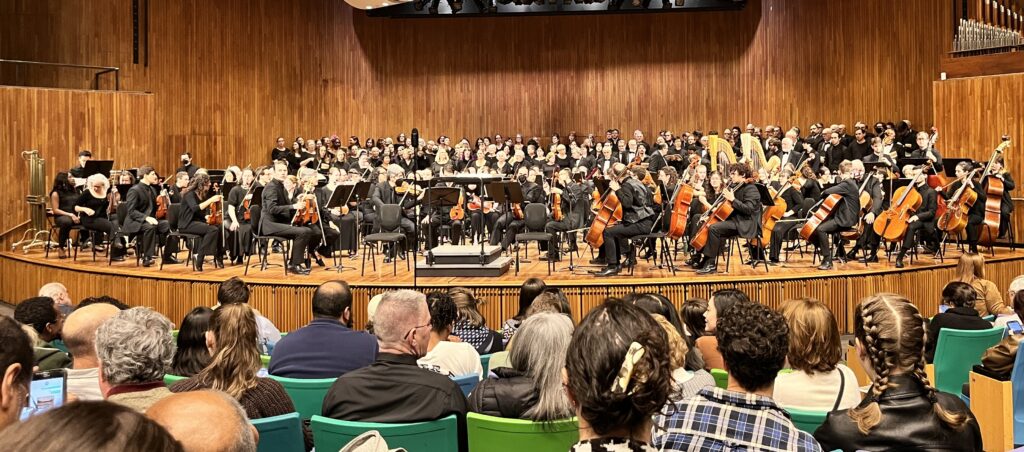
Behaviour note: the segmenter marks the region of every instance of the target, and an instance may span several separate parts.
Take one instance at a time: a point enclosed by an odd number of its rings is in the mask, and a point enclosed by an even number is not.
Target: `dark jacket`
[[[139,232],[147,217],[151,217],[154,215],[156,206],[154,190],[148,185],[140,182],[131,187],[128,192],[125,200],[127,215],[124,226],[122,224],[122,232],[126,234],[131,234]]]
[[[959,431],[949,428],[935,416],[932,405],[927,396],[927,392],[920,383],[906,376],[893,376],[889,380],[891,386],[879,398],[882,419],[867,435],[861,434],[846,409],[829,413],[824,423],[815,431],[814,436],[824,450],[931,450],[982,451],[982,440],[977,422],[972,419]],[[969,410],[959,398],[948,393],[936,392],[937,402],[948,411],[970,414]],[[860,406],[870,403],[870,399],[865,399]]]
[[[281,231],[290,226],[293,215],[292,203],[295,202],[289,199],[281,181],[273,179],[266,186],[262,194],[262,208],[261,229],[264,234],[274,234]]]
[[[937,195],[934,189],[926,184],[916,187],[922,198],[922,202],[919,208],[914,213],[920,221],[927,223],[932,223],[933,227],[936,220],[937,204]]]
[[[492,370],[497,377],[488,378],[479,383],[468,397],[468,407],[469,411],[497,417],[520,419],[528,419],[524,414],[538,402],[538,396],[533,379],[518,371],[510,368],[498,368]]]
[[[992,323],[982,319],[974,308],[964,307],[952,307],[945,312],[937,314],[929,323],[927,331],[927,339],[925,347],[925,356],[928,363],[932,363],[933,361],[939,335],[941,329],[946,328],[962,330],[980,330],[992,328]]]
[[[314,318],[308,325],[281,338],[274,348],[268,370],[273,375],[292,378],[335,378],[354,370],[368,366],[375,361],[378,351],[378,344],[375,337],[364,332],[352,330],[334,319]]]
[[[744,238],[753,238],[759,234],[761,230],[762,205],[759,191],[754,184],[745,183],[735,191],[735,198],[732,204],[734,210],[728,219],[736,223],[739,235]]]
[[[842,200],[832,213],[832,217],[841,228],[848,228],[856,225],[859,219],[859,187],[854,179],[847,179],[827,189],[822,192],[823,199],[832,194],[838,194],[842,196]]]

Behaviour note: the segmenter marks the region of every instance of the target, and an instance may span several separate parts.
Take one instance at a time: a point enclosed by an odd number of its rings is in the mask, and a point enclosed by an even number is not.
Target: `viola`
[[[301,226],[319,223],[320,218],[318,206],[316,204],[316,197],[311,193],[315,187],[315,183],[312,184],[308,183],[304,185],[302,205],[297,211],[292,221],[292,225]]]
[[[524,213],[522,209],[521,203],[512,203],[511,207],[513,218],[517,220],[522,220],[525,218]]]
[[[1004,136],[1001,144],[994,150],[993,154],[982,175],[982,180],[987,181],[986,194],[985,214],[981,234],[979,238],[979,243],[985,245],[991,245],[998,239],[1001,214],[1001,206],[1003,194],[1005,190],[1003,180],[997,177],[992,173],[991,168],[999,154],[1000,154],[1009,146],[1011,142],[1008,136]]]
[[[553,221],[563,221],[565,217],[562,208],[562,203],[561,194],[557,193],[552,193],[551,200],[551,213]],[[557,170],[552,175],[551,185],[552,189],[556,188],[556,184]]]
[[[157,197],[157,207],[155,215],[155,218],[159,220],[166,219],[168,209],[171,203],[168,195],[164,194]]]
[[[492,212],[494,208],[494,201],[482,201],[480,197],[474,194],[468,204],[468,209],[471,211],[481,211],[485,214],[488,214]]]
[[[209,207],[209,213],[206,218],[207,224],[217,226],[223,225],[223,200],[211,203]],[[214,183],[212,192],[215,194],[219,191],[219,184]]]

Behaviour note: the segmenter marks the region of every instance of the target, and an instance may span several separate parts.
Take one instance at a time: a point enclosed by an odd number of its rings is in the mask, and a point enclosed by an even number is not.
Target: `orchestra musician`
[[[251,219],[246,219],[252,200],[254,187],[263,185],[257,183],[255,176],[256,172],[263,174],[269,179],[269,167],[260,167],[255,172],[250,168],[243,169],[241,177],[241,183],[234,186],[228,193],[225,214],[225,227],[230,236],[228,249],[230,253],[232,263],[241,264],[243,256],[248,254],[249,250],[251,227]]]
[[[285,181],[288,176],[289,164],[280,161],[274,164],[274,177],[264,188],[261,201],[262,209],[260,229],[263,234],[268,235],[280,236],[292,240],[291,254],[286,264],[286,271],[302,275],[308,275],[310,270],[305,264],[304,253],[308,250],[311,255],[315,252],[316,246],[320,239],[320,231],[308,226],[293,226],[292,222],[295,211],[303,207],[303,199],[294,199],[285,188]]]
[[[183,198],[178,216],[177,229],[182,232],[197,235],[201,238],[194,251],[193,269],[198,272],[203,272],[204,258],[208,255],[213,255],[215,268],[223,268],[223,248],[221,228],[208,223],[207,218],[211,205],[218,203],[223,204],[223,196],[219,193],[211,193],[212,184],[208,175],[203,173],[198,173],[192,179],[183,194]]]
[[[1014,208],[1010,192],[1014,190],[1015,186],[1015,182],[1009,172],[1005,170],[1004,163],[1004,157],[1001,155],[997,155],[994,160],[991,168],[992,176],[1002,180],[1004,189],[1000,206],[1001,211],[999,229],[998,233],[1000,238],[1005,236],[1009,226],[1009,221]],[[979,192],[984,192],[988,186],[988,178],[982,181],[982,188]]]
[[[553,187],[545,183],[544,188],[550,199],[557,193],[560,198],[560,207],[563,217],[560,222],[551,217],[543,230],[552,235],[548,245],[547,260],[560,261],[559,234],[576,229],[580,219],[573,207],[575,200],[582,195],[582,188],[571,180],[569,168],[564,168],[559,171]],[[576,232],[569,232],[568,237],[568,247],[567,252],[575,252],[577,248],[577,236]]]
[[[108,198],[109,182],[107,178],[101,174],[95,174],[87,177],[86,188],[75,202],[73,209],[77,213],[83,227],[88,230],[98,232],[108,240],[112,240],[116,231],[116,227],[108,218],[108,212],[109,202]],[[125,252],[123,245],[119,242],[114,244],[111,259],[115,261],[123,261]],[[92,246],[101,250],[100,240],[94,240]]]
[[[428,248],[432,249],[439,245],[441,230],[442,226],[450,226],[450,240],[453,245],[457,242],[461,243],[461,239],[463,231],[463,220],[454,220],[450,217],[453,206],[444,206],[439,208],[429,207],[427,215],[429,224],[428,231]],[[448,177],[452,176],[451,168],[443,166],[438,174],[439,177]],[[454,186],[452,182],[438,182],[433,186],[444,188],[450,188]],[[466,211],[467,198],[463,192],[462,203],[463,212]]]
[[[921,205],[908,220],[908,226],[895,263],[896,268],[904,268],[904,258],[907,252],[915,247],[917,243],[917,232],[922,232],[926,249],[930,252],[935,252],[938,248],[933,244],[935,240],[936,230],[937,193],[927,184],[927,176],[923,168],[908,165],[904,169],[904,174],[912,179],[912,183],[916,188],[922,199]]]
[[[622,210],[622,221],[605,228],[603,235],[603,246],[595,262],[599,264],[603,262],[606,267],[595,276],[604,277],[617,275],[622,269],[620,259],[625,250],[626,239],[651,232],[655,219],[655,212],[652,206],[652,195],[649,189],[639,180],[632,176],[635,174],[627,169],[626,164],[616,162],[606,176],[609,181],[609,188],[619,200]],[[635,249],[629,251],[629,256],[625,266],[636,265]],[[641,171],[646,171],[641,168],[636,168]]]
[[[515,218],[513,212],[508,211],[502,213],[496,222],[490,237],[490,245],[494,246],[500,244],[503,251],[507,251],[509,246],[525,224],[523,220]],[[537,182],[537,178],[543,175],[535,169],[529,169],[521,166],[516,172],[516,179],[522,186],[524,201],[521,208],[525,213],[526,205],[530,203],[546,203],[546,197],[542,186]]]
[[[895,167],[896,163],[894,159],[885,150],[883,139],[876,137],[871,139],[871,153],[864,157],[863,164],[885,162],[888,167]]]
[[[88,161],[92,159],[92,154],[90,150],[80,150],[78,154],[78,165],[70,169],[69,172],[73,178],[78,179],[86,179],[85,170],[85,166]]]
[[[969,206],[966,229],[966,238],[968,245],[968,251],[972,253],[978,253],[978,243],[980,236],[985,214],[986,195],[985,191],[981,189],[980,176],[980,171],[975,174],[973,178],[966,178],[973,168],[972,164],[968,162],[959,162],[955,169],[955,175],[957,179],[943,192],[944,199],[951,200],[964,184],[966,185],[977,194],[977,198],[973,205]]]
[[[933,163],[934,170],[938,172],[942,170],[942,157],[940,152],[932,146],[929,146],[931,138],[927,132],[921,131],[916,134],[916,142],[917,148],[910,152],[909,156],[910,158],[927,159]]]
[[[134,234],[141,234],[142,264],[145,268],[155,264],[154,254],[158,243],[164,247],[162,259],[165,264],[182,263],[175,256],[178,247],[176,241],[167,242],[167,235],[170,230],[170,224],[165,220],[158,220],[154,217],[157,205],[154,186],[158,181],[158,177],[153,167],[148,165],[143,165],[138,168],[139,182],[129,190],[125,200],[127,213],[125,224],[121,225],[122,232],[127,235]]]
[[[787,209],[780,220],[773,226],[769,245],[768,264],[773,266],[781,264],[779,258],[783,241],[792,230],[800,226],[800,222],[790,221],[805,213],[802,209],[804,201],[800,188],[799,178],[791,174],[791,170],[785,170],[781,173],[782,179],[788,179],[788,183],[775,182],[771,184],[775,190],[783,190],[776,193],[776,198],[786,202]],[[783,147],[788,138],[783,140]]]
[[[176,172],[184,172],[188,173],[189,177],[194,177],[195,173],[199,170],[199,167],[193,164],[192,160],[192,156],[190,152],[186,151],[180,157],[181,164],[182,166],[177,169]]]
[[[330,212],[326,207],[329,195],[324,195],[321,190],[317,190],[319,175],[314,168],[301,168],[294,181],[295,187],[286,184],[286,189],[294,191],[293,198],[305,198],[312,195],[320,221],[308,226],[317,233],[318,247],[310,245],[305,264],[307,268],[311,267],[310,263],[312,259],[319,267],[325,267],[324,257],[329,258],[333,256],[340,232],[336,225],[326,220],[330,220]]]
[[[74,176],[67,172],[60,172],[56,174],[50,194],[50,210],[53,216],[55,225],[58,229],[58,242],[59,258],[64,260],[67,256],[67,248],[70,238],[70,231],[73,226],[80,223],[80,218],[74,207],[81,193],[75,188]]]
[[[395,204],[400,205],[402,213],[400,220],[400,228],[407,238],[400,250],[387,249],[385,261],[390,263],[395,257],[405,259],[407,250],[412,246],[416,246],[417,242],[415,234],[415,207],[422,199],[423,192],[413,182],[402,180],[406,173],[400,165],[393,164],[387,168],[387,180],[379,183],[372,189],[371,201],[375,209],[374,215],[365,220],[374,224],[374,230],[379,230],[379,222],[376,213],[386,204]]]
[[[181,171],[175,174],[175,179],[161,195],[165,195],[168,196],[172,204],[180,204],[182,201],[182,192],[189,186],[190,176],[187,172]]]
[[[869,195],[871,199],[871,210],[865,213],[863,218],[864,228],[852,249],[846,255],[848,261],[856,260],[858,251],[865,250],[865,257],[861,259],[862,263],[878,262],[877,251],[881,238],[874,230],[873,225],[876,218],[888,208],[888,201],[884,196],[883,183],[890,180],[889,176],[890,166],[888,160],[883,158],[875,163],[875,171],[867,174],[864,170],[864,163],[856,160],[852,162],[853,166],[854,177],[858,184],[864,184],[864,177],[870,178],[864,189]],[[871,139],[873,149],[882,149],[881,140],[876,137]]]
[[[731,184],[734,188],[724,187],[721,194],[725,200],[732,203],[733,212],[726,220],[710,225],[707,243],[701,251],[702,256],[699,261],[694,262],[694,267],[700,266],[696,274],[712,274],[717,272],[717,259],[727,238],[740,236],[749,240],[759,236],[762,210],[761,198],[758,190],[750,180],[753,176],[750,167],[743,163],[729,164],[728,171]]]
[[[318,203],[322,210],[322,218],[327,220],[325,234],[328,240],[327,245],[333,252],[336,244],[337,251],[346,251],[350,259],[355,256],[358,245],[356,236],[359,218],[362,214],[357,207],[358,205],[353,196],[345,209],[341,207],[328,208],[327,205],[336,189],[340,186],[354,186],[358,181],[358,175],[351,176],[337,167],[332,167],[329,171],[328,183],[317,191]],[[337,240],[331,240],[333,235],[337,235]]]
[[[839,182],[821,192],[821,199],[826,200],[831,194],[838,194],[842,197],[838,205],[834,206],[830,217],[817,226],[809,241],[815,245],[816,249],[822,260],[818,270],[830,270],[833,266],[833,258],[831,246],[829,240],[832,234],[841,230],[850,228],[856,225],[860,215],[859,186],[854,178],[853,165],[849,160],[839,163],[837,177]],[[842,257],[846,257],[841,239],[838,245],[838,251]],[[833,131],[833,138],[838,135]]]

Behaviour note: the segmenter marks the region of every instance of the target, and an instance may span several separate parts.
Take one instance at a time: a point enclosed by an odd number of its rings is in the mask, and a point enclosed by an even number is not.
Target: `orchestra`
[[[111,171],[110,178],[85,172],[93,152],[81,151],[76,166],[58,175],[48,202],[59,236],[59,258],[67,258],[71,227],[78,225],[97,233],[97,246],[112,245],[112,261],[123,261],[127,244],[136,243],[142,266],[152,266],[159,247],[163,263],[177,263],[181,244],[192,250],[192,269],[202,272],[204,263],[240,265],[255,249],[253,235],[271,236],[275,251],[287,245],[286,271],[303,276],[329,258],[357,256],[363,235],[380,232],[380,212],[384,205],[397,205],[403,241],[384,250],[385,262],[410,258],[409,253],[446,244],[491,245],[506,253],[525,227],[524,211],[531,203],[545,206],[544,230],[552,238],[539,244],[544,260],[559,261],[587,246],[595,255],[593,276],[611,276],[657,256],[662,243],[648,237],[660,233],[670,242],[670,254],[689,253],[688,265],[696,275],[716,274],[722,253],[731,253],[730,239],[744,249],[748,265],[787,266],[785,255],[803,244],[813,246],[822,270],[833,269],[833,258],[875,263],[880,247],[895,255],[895,267],[904,268],[906,256],[921,244],[927,253],[937,253],[942,245],[955,240],[973,253],[1007,235],[1015,182],[1004,166],[1007,136],[988,162],[946,157],[936,148],[937,130],[915,132],[907,121],[868,126],[859,121],[849,135],[844,124],[812,124],[806,137],[795,127],[732,127],[709,133],[661,131],[649,141],[640,129],[627,139],[611,128],[603,136],[570,134],[564,139],[556,133],[543,145],[540,138],[520,135],[455,141],[444,135],[435,140],[349,137],[345,146],[338,136],[287,141],[277,136],[268,162],[216,171],[197,166],[189,152],[181,153],[181,164],[164,184],[153,166]],[[459,177],[518,183],[523,199],[495,201],[486,181],[467,183]],[[459,202],[427,203],[426,194],[443,190]],[[172,230],[195,238],[191,244],[167,239]],[[333,195],[344,187],[351,197],[338,202]],[[178,206],[171,225],[168,206]]]

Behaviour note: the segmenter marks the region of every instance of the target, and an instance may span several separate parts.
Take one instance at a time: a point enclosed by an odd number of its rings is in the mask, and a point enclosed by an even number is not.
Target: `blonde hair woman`
[[[1005,305],[998,287],[991,281],[984,279],[984,257],[977,253],[965,253],[960,256],[956,270],[956,277],[951,281],[957,281],[969,284],[976,290],[978,297],[974,307],[978,312],[980,316],[995,315],[1010,315],[1014,312],[1009,306]]]

